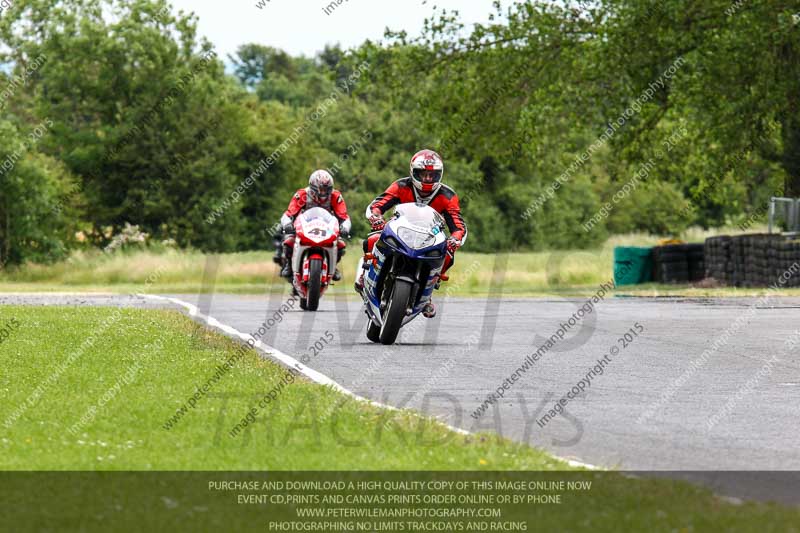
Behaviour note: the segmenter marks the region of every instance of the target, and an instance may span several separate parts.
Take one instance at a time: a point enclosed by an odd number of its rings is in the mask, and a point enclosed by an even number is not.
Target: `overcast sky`
[[[405,30],[412,36],[418,35],[424,19],[432,13],[434,5],[440,8],[457,9],[466,23],[487,22],[489,14],[494,12],[491,0],[426,0],[361,0],[344,0],[328,15],[322,10],[334,0],[171,0],[176,10],[192,11],[199,17],[198,32],[217,46],[217,51],[223,57],[234,52],[240,44],[252,42],[280,48],[294,55],[302,54],[310,56],[323,49],[325,44],[339,42],[346,48],[355,46],[367,39],[380,40],[386,27]],[[264,4],[261,10],[256,6],[260,1]]]

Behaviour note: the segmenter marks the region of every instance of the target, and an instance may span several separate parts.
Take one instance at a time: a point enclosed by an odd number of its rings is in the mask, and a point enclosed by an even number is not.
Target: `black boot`
[[[275,253],[273,257],[273,262],[278,265],[282,265],[283,259],[283,246],[282,242],[283,240],[282,235],[274,235],[273,238],[273,243],[275,247]]]
[[[283,266],[280,273],[280,276],[290,280],[293,274],[292,269],[292,250],[287,246],[283,246]]]
[[[337,267],[333,275],[333,281],[339,281],[343,278],[338,266],[341,262],[342,257],[345,255],[345,248],[339,248],[337,254]]]

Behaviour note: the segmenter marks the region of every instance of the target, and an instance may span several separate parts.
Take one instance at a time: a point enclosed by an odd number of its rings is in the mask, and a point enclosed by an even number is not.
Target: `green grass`
[[[212,258],[199,252],[170,250],[160,253],[144,251],[110,254],[99,252],[77,252],[66,261],[52,265],[30,265],[0,273],[0,292],[94,292],[117,293],[142,292],[147,278],[157,275],[156,281],[146,288],[149,293],[191,293],[206,292],[253,294],[285,289],[285,281],[278,278],[271,252],[251,252],[219,255]],[[505,296],[585,296],[595,293],[596,287],[612,278],[613,252],[614,246],[652,246],[658,243],[659,238],[642,234],[612,236],[600,249],[500,254],[478,254],[469,252],[469,247],[458,253],[456,264],[451,271],[451,280],[442,288],[454,296],[479,296],[487,294],[491,289],[493,279],[502,280],[502,291]],[[618,293],[643,296],[677,295],[696,296],[742,296],[764,294],[764,289],[704,288],[687,285],[650,285],[621,288]],[[344,280],[335,286],[332,291],[354,296],[352,284],[359,254],[357,240],[353,240],[343,262]],[[701,242],[708,236],[723,233],[736,233],[731,230],[703,231],[693,228],[682,237],[689,242]],[[800,295],[800,289],[785,289],[779,293],[787,295]]]
[[[542,451],[494,436],[455,434],[436,422],[405,411],[396,414],[348,399],[327,387],[299,380],[287,387],[265,419],[249,435],[232,438],[225,433],[259,396],[280,380],[286,370],[250,351],[211,392],[217,397],[203,399],[174,429],[165,430],[163,423],[237,347],[231,340],[201,328],[175,312],[123,309],[6,306],[0,309],[0,326],[15,318],[20,325],[0,347],[0,470],[187,471],[304,470],[562,471],[561,478],[578,474],[595,481],[591,493],[567,495],[566,506],[518,506],[508,516],[527,520],[547,530],[652,531],[797,531],[800,511],[771,504],[751,503],[732,506],[703,489],[677,481],[627,478],[615,473],[581,473]],[[152,480],[127,476],[125,489],[113,488],[107,478],[86,478],[79,491],[76,477],[4,478],[0,494],[15,516],[59,524],[59,529],[115,531],[193,527],[197,531],[264,530],[264,507],[235,505],[234,495],[210,492],[204,487],[213,474]],[[61,372],[8,428],[2,423],[90,337],[96,341]],[[129,378],[76,436],[68,430],[126,374]],[[333,436],[334,414],[338,436],[362,443],[354,447]]]
[[[501,446],[492,439],[457,438],[438,423],[423,422],[424,441],[450,439],[441,448],[414,444],[421,420],[410,412],[399,413],[379,442],[374,437],[384,415],[382,410],[350,400],[333,412],[327,409],[344,397],[329,388],[308,382],[296,382],[287,388],[268,415],[250,434],[231,438],[227,433],[255,403],[254,399],[279,382],[286,373],[281,367],[250,352],[209,392],[216,397],[205,397],[171,431],[161,427],[194,391],[196,385],[207,381],[236,345],[231,340],[201,328],[177,312],[54,307],[38,308],[11,306],[0,310],[0,325],[14,317],[22,325],[0,347],[0,360],[5,371],[0,379],[0,450],[0,470],[129,470],[354,469],[557,469],[564,465],[544,453],[504,441]],[[68,367],[8,429],[3,424],[55,370],[60,361],[65,361],[91,336],[96,335],[96,342]],[[76,436],[68,431],[119,381],[136,367],[135,375]],[[319,439],[312,429],[291,429],[302,422],[320,425]],[[336,430],[343,438],[338,442],[330,425],[333,416],[338,416]],[[345,445],[344,441],[363,440],[365,445],[354,449]],[[102,324],[117,312],[120,320],[106,328]]]

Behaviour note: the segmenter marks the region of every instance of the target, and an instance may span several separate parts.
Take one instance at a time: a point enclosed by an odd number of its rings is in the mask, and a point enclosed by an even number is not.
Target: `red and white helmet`
[[[309,193],[313,202],[322,205],[329,201],[330,198],[333,191],[334,183],[333,176],[326,170],[322,169],[314,171],[309,178]]]
[[[412,158],[410,164],[411,177],[414,186],[421,196],[429,196],[437,191],[440,187],[443,174],[443,160],[437,153],[431,150],[425,149],[416,153]]]

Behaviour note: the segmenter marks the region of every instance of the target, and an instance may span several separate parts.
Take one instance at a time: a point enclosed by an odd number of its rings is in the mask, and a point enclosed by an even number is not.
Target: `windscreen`
[[[407,219],[409,223],[422,229],[429,231],[436,227],[443,229],[445,221],[441,215],[432,208],[423,204],[408,203],[399,205],[395,208],[395,213]]]
[[[332,214],[324,208],[318,207],[313,208],[309,209],[302,214],[303,220],[309,221],[313,219],[322,219],[326,224],[331,222],[334,218]]]

